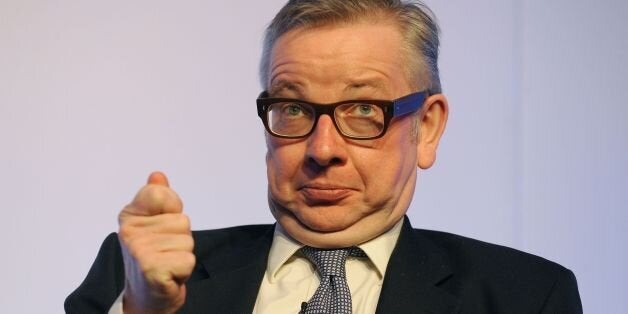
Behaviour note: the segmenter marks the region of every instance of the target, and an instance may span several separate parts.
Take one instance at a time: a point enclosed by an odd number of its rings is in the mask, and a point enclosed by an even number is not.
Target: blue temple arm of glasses
[[[398,99],[394,101],[394,109],[393,116],[399,116],[413,112],[419,109],[423,104],[427,95],[426,91],[419,92],[413,93]]]

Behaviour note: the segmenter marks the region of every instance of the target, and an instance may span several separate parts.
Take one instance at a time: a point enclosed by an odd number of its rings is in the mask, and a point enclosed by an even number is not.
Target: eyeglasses
[[[393,118],[417,111],[422,105],[428,95],[428,91],[420,91],[391,101],[381,100],[347,100],[330,104],[318,104],[295,99],[283,98],[268,98],[268,92],[262,92],[257,100],[258,115],[262,120],[267,131],[274,136],[284,138],[301,138],[310,135],[313,131],[321,115],[326,114],[333,118],[334,125],[340,134],[347,138],[359,140],[375,139],[383,136]]]

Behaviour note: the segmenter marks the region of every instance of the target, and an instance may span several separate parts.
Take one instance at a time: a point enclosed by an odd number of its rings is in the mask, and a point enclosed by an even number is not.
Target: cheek
[[[366,192],[364,196],[367,201],[376,201],[389,194],[393,193],[396,189],[396,185],[400,183],[401,179],[401,172],[399,167],[395,167],[391,164],[397,162],[390,159],[381,158],[382,161],[365,167],[361,167],[358,169],[366,188]],[[377,169],[377,171],[373,171],[372,169]]]
[[[296,174],[302,162],[302,158],[303,154],[300,151],[298,145],[291,145],[283,144],[279,141],[275,140],[271,140],[267,141],[267,148],[268,148],[266,156],[267,174],[271,188],[277,188],[290,183]]]
[[[384,146],[379,149],[375,150],[376,154],[365,155],[361,159],[362,163],[356,163],[356,167],[365,183],[366,188],[366,192],[364,196],[366,202],[371,203],[376,203],[385,202],[399,195],[404,188],[408,184],[408,180],[416,171],[417,155],[416,146],[412,144],[410,136],[400,136],[394,138],[394,141],[387,141]]]

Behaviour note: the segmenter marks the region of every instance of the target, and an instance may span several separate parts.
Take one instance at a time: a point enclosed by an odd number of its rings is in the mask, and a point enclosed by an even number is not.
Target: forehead
[[[277,41],[271,52],[269,78],[271,91],[284,88],[304,89],[321,87],[337,90],[365,86],[382,90],[382,92],[393,93],[403,85],[409,85],[404,75],[404,64],[402,56],[402,37],[398,27],[390,23],[370,23],[363,21],[294,29],[282,35]]]

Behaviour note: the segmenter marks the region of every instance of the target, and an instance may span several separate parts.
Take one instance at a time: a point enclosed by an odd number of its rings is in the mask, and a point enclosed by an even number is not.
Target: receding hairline
[[[384,8],[376,8],[374,10],[355,12],[348,16],[341,15],[337,16],[328,16],[311,21],[306,20],[301,23],[294,25],[271,40],[272,47],[265,51],[268,55],[263,56],[264,66],[263,64],[264,76],[265,88],[269,88],[271,83],[270,77],[273,52],[281,38],[287,34],[297,31],[305,31],[354,25],[362,23],[386,25],[394,27],[399,33],[401,40],[399,48],[400,58],[405,59],[402,61],[410,66],[403,68],[403,72],[408,82],[413,88],[418,89],[425,87],[419,85],[429,85],[430,80],[429,76],[429,72],[421,54],[414,49],[408,39],[408,29],[403,24],[397,12]],[[425,77],[427,82],[417,83],[416,76]]]
[[[374,8],[367,11],[360,11],[352,12],[347,15],[333,14],[329,14],[325,16],[319,17],[315,20],[311,19],[306,19],[300,20],[300,23],[294,25],[289,29],[292,30],[298,28],[314,28],[347,24],[360,23],[368,20],[370,22],[388,22],[391,24],[399,24],[397,23],[393,23],[390,18],[395,18],[395,14],[394,11],[384,8]]]

